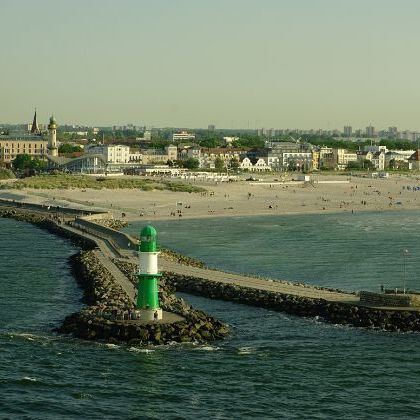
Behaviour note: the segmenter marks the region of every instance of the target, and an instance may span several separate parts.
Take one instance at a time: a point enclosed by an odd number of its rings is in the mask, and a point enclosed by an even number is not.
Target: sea
[[[98,418],[139,419],[290,419],[419,418],[420,356],[420,333],[393,333],[327,324],[315,318],[301,318],[260,308],[180,294],[195,307],[206,311],[231,326],[232,334],[225,340],[202,345],[188,344],[142,348],[85,341],[55,334],[53,330],[65,316],[80,309],[82,293],[71,274],[67,258],[79,250],[64,239],[56,237],[29,224],[0,218],[0,419],[94,419]],[[400,212],[214,218],[209,219],[153,222],[158,231],[160,245],[202,260],[211,267],[268,278],[308,283],[347,290],[379,290],[381,285],[391,288],[405,287],[420,290],[419,268],[420,256],[420,211]],[[147,221],[130,224],[126,230],[136,236]]]

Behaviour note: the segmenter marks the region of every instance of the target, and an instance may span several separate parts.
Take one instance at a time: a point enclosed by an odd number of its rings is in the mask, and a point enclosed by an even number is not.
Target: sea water
[[[417,418],[419,413],[418,390],[420,383],[420,334],[387,333],[325,324],[315,319],[304,319],[260,308],[184,295],[189,302],[231,325],[233,334],[227,340],[203,345],[192,344],[141,348],[94,343],[56,335],[51,331],[66,315],[79,309],[82,295],[70,273],[67,258],[77,250],[65,241],[24,223],[0,218],[0,418],[56,419],[61,418],[220,418]],[[324,215],[214,219],[155,223],[161,244],[200,258],[213,267],[352,290],[363,288],[377,289],[379,283],[400,286],[404,259],[407,285],[417,287],[416,268],[420,251],[416,236],[420,212],[353,215]],[[144,223],[128,227],[135,233]],[[401,253],[402,248],[410,251],[405,258]]]

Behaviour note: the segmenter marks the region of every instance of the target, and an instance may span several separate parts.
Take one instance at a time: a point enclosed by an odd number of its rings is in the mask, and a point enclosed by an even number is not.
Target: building
[[[200,168],[208,168],[212,169],[215,168],[215,162],[217,158],[222,160],[226,166],[229,166],[232,160],[237,160],[235,161],[240,162],[245,155],[246,151],[245,149],[219,148],[202,148],[200,154],[199,163],[200,161]]]
[[[101,155],[105,157],[107,163],[116,164],[128,163],[130,158],[130,147],[123,145],[107,145],[100,144],[96,145],[90,145],[86,148],[86,152],[90,154]]]
[[[48,154],[52,156],[58,156],[58,150],[56,134],[57,132],[57,126],[56,121],[52,115],[50,118],[49,126],[48,124],[49,135],[48,150]]]
[[[313,154],[312,156],[313,148],[311,144],[298,141],[292,142],[266,141],[265,144],[266,148],[271,150],[271,157],[278,157],[277,167],[273,170],[291,170],[289,169],[298,170],[313,170]],[[275,162],[273,158],[271,162]]]
[[[344,126],[344,130],[343,133],[345,137],[351,137],[352,135],[352,127],[350,126]]]
[[[353,152],[350,152],[345,149],[334,148],[332,152],[334,157],[335,157],[337,164],[337,169],[342,170],[346,169],[347,166],[349,162],[354,162],[358,160],[357,157],[357,153]]]
[[[354,162],[363,158],[361,156],[358,160],[358,154],[354,152],[347,151],[346,149],[332,148],[320,148],[319,157],[319,164],[321,169],[332,169],[345,170],[349,162]]]
[[[195,139],[195,134],[187,132],[188,131],[180,131],[182,132],[174,133],[173,132],[172,139],[174,142],[183,141],[194,141]]]
[[[30,130],[31,134],[28,134],[25,127],[24,133],[20,130],[16,131],[14,135],[0,135],[0,166],[10,167],[12,162],[16,157],[17,155],[26,154],[33,158],[44,159],[47,157],[49,144],[51,141],[51,134],[48,141],[44,136],[40,128],[41,127],[37,119],[37,112],[35,111],[32,124],[30,124]],[[57,144],[56,137],[56,133],[54,133],[54,138],[55,144]]]
[[[420,170],[420,149],[418,149],[412,154],[408,160],[409,165],[409,169],[416,170]]]
[[[231,146],[235,141],[239,140],[239,137],[235,136],[224,136],[223,139],[225,142],[225,143],[227,146]]]
[[[394,127],[389,127],[388,130],[388,137],[391,138],[397,138],[399,134],[397,127],[393,126]]]
[[[209,124],[208,127],[208,131],[210,132],[214,132],[215,130],[215,125],[213,124]]]
[[[172,145],[168,145],[163,149],[146,149],[142,150],[137,154],[130,154],[129,162],[132,162],[138,159],[134,156],[141,156],[140,161],[142,165],[161,164],[165,164],[169,161],[175,162],[178,158],[178,151],[177,146]]]
[[[385,155],[385,167],[387,168],[396,169],[400,168],[409,167],[409,159],[415,152],[415,150],[389,150]]]
[[[365,145],[363,149],[366,152],[381,152],[387,153],[387,147],[382,145]]]
[[[371,160],[376,169],[380,170],[378,171],[383,171],[385,168],[385,159],[386,153],[383,151],[376,151],[378,152],[374,152]]]
[[[0,163],[4,166],[10,166],[12,161],[15,159],[18,154],[28,154],[33,158],[44,159],[46,158],[47,152],[48,141],[38,136],[29,136],[22,138],[14,138],[7,136],[0,136]]]
[[[367,137],[376,137],[376,135],[375,128],[373,126],[369,125],[366,129],[365,133]]]
[[[239,165],[239,169],[246,171],[255,172],[266,172],[271,171],[271,167],[267,165],[266,161],[262,158],[256,159],[251,159],[248,157],[244,157],[240,163]]]
[[[57,169],[62,171],[69,172],[89,174],[101,174],[106,173],[108,168],[105,156],[102,154],[95,154],[89,153],[76,158],[70,158],[55,156],[48,156],[49,169]]]

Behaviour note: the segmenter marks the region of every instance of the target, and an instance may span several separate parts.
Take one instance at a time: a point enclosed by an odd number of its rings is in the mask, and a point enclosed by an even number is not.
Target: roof
[[[420,151],[419,149],[415,151],[409,158],[409,160],[414,161],[420,161]]]
[[[84,154],[84,155],[74,158],[70,158],[59,156],[53,156],[47,155],[47,159],[52,162],[59,166],[63,166],[72,163],[85,159],[97,157],[100,160],[106,165],[107,161],[104,155],[100,154]]]

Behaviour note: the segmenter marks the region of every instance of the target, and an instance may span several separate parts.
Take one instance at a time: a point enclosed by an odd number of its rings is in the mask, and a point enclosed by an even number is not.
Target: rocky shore
[[[111,275],[100,263],[92,251],[85,251],[74,256],[71,260],[74,275],[84,292],[84,300],[89,306],[76,313],[66,317],[61,327],[56,330],[60,333],[71,334],[76,337],[91,340],[102,340],[112,343],[126,342],[130,345],[144,345],[148,344],[159,345],[174,343],[193,342],[201,343],[223,338],[229,334],[229,328],[217,320],[201,311],[194,309],[181,299],[175,297],[170,289],[162,282],[160,289],[161,306],[163,310],[175,313],[183,317],[182,321],[170,323],[160,322],[142,322],[128,319],[130,311],[134,311],[134,304],[114,281]],[[134,282],[133,264],[119,263]]]
[[[389,331],[407,332],[412,331],[420,331],[420,311],[375,309],[367,306],[328,302],[323,299],[316,299],[260,290],[185,276],[166,273],[165,278],[166,284],[180,291],[215,299],[220,299],[279,311],[294,315],[319,319],[329,323]]]

